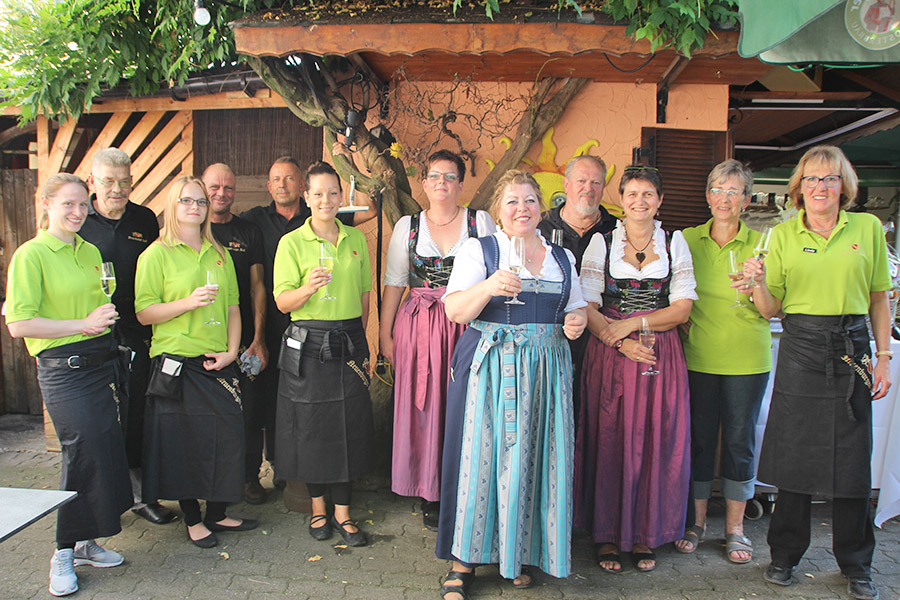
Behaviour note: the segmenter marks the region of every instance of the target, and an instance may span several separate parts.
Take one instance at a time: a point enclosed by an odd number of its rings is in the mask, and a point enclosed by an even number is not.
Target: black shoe
[[[259,524],[258,520],[245,518],[237,525],[230,526],[204,520],[204,523],[211,532],[215,532],[234,531],[232,532],[248,531],[257,528]]]
[[[326,515],[315,515],[311,517],[309,528],[309,534],[315,539],[319,541],[329,540],[332,537],[333,531]],[[318,525],[314,526],[314,523],[319,523],[324,521],[324,525]]]
[[[156,502],[149,504],[137,509],[131,509],[135,514],[154,524],[161,525],[169,523],[176,519],[177,515],[169,509]]]
[[[267,499],[267,495],[266,491],[261,484],[257,481],[252,481],[245,484],[245,502],[252,505],[259,505],[265,503]]]
[[[848,589],[849,595],[855,600],[877,600],[879,596],[879,592],[872,582],[871,578],[865,577],[855,577],[849,578]]]
[[[280,491],[284,491],[286,487],[286,480],[278,478],[273,478],[273,483],[274,487]]]
[[[792,567],[785,567],[773,563],[769,565],[764,574],[764,578],[767,582],[782,586],[788,586],[793,583],[792,572]]]
[[[421,504],[421,509],[423,517],[423,523],[424,527],[432,531],[438,531],[439,517],[440,502],[432,502],[423,500]]]
[[[218,540],[215,533],[211,533],[205,537],[198,540],[192,539],[188,528],[186,528],[187,532],[188,539],[195,545],[201,548],[210,548],[214,547],[218,544]]]
[[[344,528],[345,525],[357,525],[351,520],[349,519],[339,524],[333,516],[331,522],[332,527],[338,531],[348,546],[357,547],[367,545],[367,538],[365,533],[357,527],[357,531],[351,533]]]

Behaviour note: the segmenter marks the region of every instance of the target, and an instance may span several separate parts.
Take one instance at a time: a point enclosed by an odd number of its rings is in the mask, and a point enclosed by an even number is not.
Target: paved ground
[[[128,512],[122,518],[123,532],[100,543],[126,555],[125,565],[111,569],[78,568],[80,591],[73,597],[82,600],[140,599],[144,600],[193,599],[380,599],[391,600],[434,599],[447,564],[433,557],[435,534],[423,528],[413,500],[394,496],[382,482],[370,482],[356,494],[353,514],[370,534],[374,543],[364,548],[344,548],[336,540],[317,542],[307,535],[308,516],[287,511],[277,493],[263,506],[237,505],[229,514],[259,518],[263,526],[254,532],[220,534],[221,545],[205,551],[188,543],[182,521],[163,526],[151,525]],[[478,599],[604,599],[715,600],[847,598],[846,586],[830,553],[830,504],[816,505],[813,515],[814,531],[813,546],[798,568],[798,583],[786,589],[767,584],[761,578],[769,557],[764,537],[769,517],[747,523],[747,534],[758,549],[751,565],[734,566],[724,560],[722,539],[723,507],[713,502],[709,536],[694,555],[679,555],[670,544],[658,550],[659,568],[650,574],[637,573],[626,560],[626,573],[610,576],[599,571],[591,556],[592,545],[582,531],[575,534],[573,549],[574,574],[564,581],[538,573],[538,586],[529,590],[513,590],[491,566],[480,569],[471,597]],[[0,416],[0,486],[55,488],[58,483],[59,455],[44,451],[40,417]],[[54,547],[55,517],[48,516],[0,545],[0,599],[47,598],[48,562]],[[883,600],[900,599],[900,521],[891,520],[879,531],[874,576]]]

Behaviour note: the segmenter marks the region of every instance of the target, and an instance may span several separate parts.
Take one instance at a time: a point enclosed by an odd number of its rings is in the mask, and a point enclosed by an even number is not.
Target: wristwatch
[[[622,345],[623,345],[624,341],[623,339],[619,339],[619,340],[615,342],[614,346],[616,350],[617,350],[621,349]]]

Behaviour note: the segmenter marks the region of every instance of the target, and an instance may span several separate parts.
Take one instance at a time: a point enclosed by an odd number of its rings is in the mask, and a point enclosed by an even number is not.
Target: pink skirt
[[[392,467],[392,491],[403,496],[421,497],[428,501],[438,501],[440,497],[440,469],[443,443],[447,385],[449,380],[449,368],[455,345],[467,326],[453,323],[446,316],[443,303],[440,299],[446,290],[442,289],[413,288],[397,312],[393,331],[395,380]]]

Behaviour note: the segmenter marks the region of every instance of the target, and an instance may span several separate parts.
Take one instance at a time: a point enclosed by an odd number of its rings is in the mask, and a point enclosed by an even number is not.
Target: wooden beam
[[[134,180],[138,181],[145,175],[169,147],[192,121],[191,111],[179,111],[154,138],[132,163],[131,173]]]
[[[1,132],[0,133],[0,149],[16,138],[23,136],[32,136],[36,135],[37,129],[37,125],[34,121],[24,126],[13,126]]]
[[[836,69],[838,75],[846,79],[854,82],[874,92],[887,98],[900,105],[900,90],[890,87],[861,74],[855,72],[849,69]]]
[[[863,100],[871,96],[871,92],[866,91],[856,92],[774,92],[752,91],[734,91],[729,94],[730,99],[741,100],[768,100],[772,101],[793,100],[818,100],[843,102]]]
[[[180,170],[180,166],[182,162],[192,151],[191,145],[180,140],[159,162],[137,185],[132,192],[130,199],[135,202],[140,204],[144,204],[165,179],[171,175],[177,170]]]
[[[123,112],[113,113],[95,140],[74,172],[78,176],[84,179],[90,174],[94,157],[99,151],[110,147],[126,123],[131,113]]]
[[[37,152],[38,174],[38,183],[35,195],[35,207],[37,213],[37,204],[40,199],[40,194],[46,180],[49,176],[47,173],[47,162],[49,155],[49,147],[50,143],[49,136],[49,120],[44,116],[38,116],[36,120],[37,130]]]
[[[132,158],[144,141],[150,134],[158,123],[166,113],[165,111],[152,111],[144,114],[141,119],[118,147]]]
[[[154,211],[154,213],[158,216],[164,212],[165,202],[170,192],[170,190],[176,178],[185,175],[185,172],[180,172],[169,181],[156,196],[155,196],[143,205]]]
[[[51,146],[49,156],[45,166],[47,171],[46,176],[48,177],[60,171],[76,129],[77,123],[77,119],[69,119],[60,125],[60,127]]]
[[[194,156],[193,147],[194,149],[194,142],[193,138],[194,134],[194,122],[193,118],[184,129],[181,135],[181,141],[186,144],[191,148],[191,152],[185,158],[182,162],[181,167],[181,172],[190,175],[195,175],[199,177],[199,174],[195,173]]]

